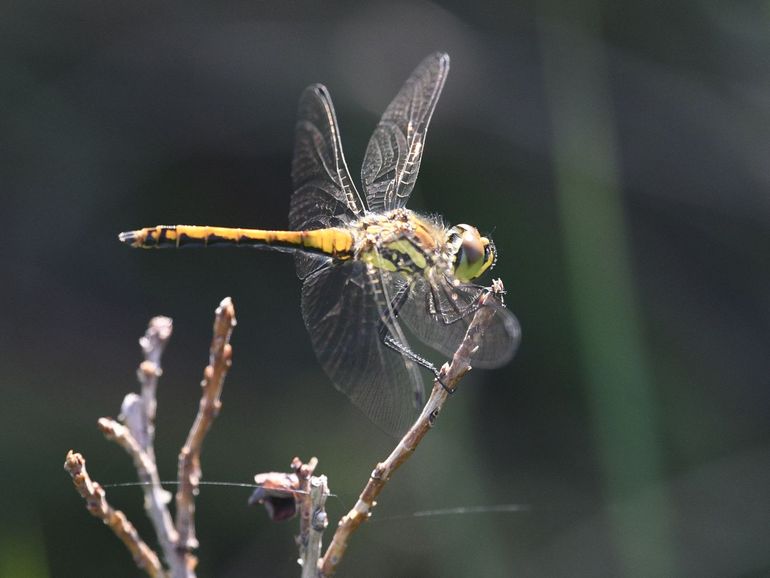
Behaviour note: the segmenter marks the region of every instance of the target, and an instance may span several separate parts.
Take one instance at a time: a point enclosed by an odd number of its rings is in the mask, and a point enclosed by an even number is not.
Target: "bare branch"
[[[376,499],[395,471],[412,456],[418,445],[433,426],[449,395],[448,391],[454,391],[458,383],[471,368],[470,364],[471,356],[479,346],[485,328],[494,315],[495,308],[482,306],[491,298],[503,293],[502,283],[498,280],[494,283],[491,291],[485,295],[469,326],[464,339],[454,354],[450,364],[445,364],[441,370],[441,380],[444,386],[436,379],[430,397],[418,418],[385,461],[377,464],[356,504],[341,520],[332,540],[320,564],[320,572],[322,576],[329,576],[335,573],[343,557],[351,536],[365,520],[371,516],[371,511],[376,504]]]
[[[172,575],[176,576],[174,570],[179,564],[176,546],[178,535],[167,506],[170,500],[170,494],[162,487],[155,460],[144,450],[133,436],[129,428],[109,418],[100,418],[97,425],[107,439],[117,442],[132,458],[144,495],[144,508],[153,525],[166,562],[172,568]],[[141,399],[134,395],[136,401],[135,405],[141,404]],[[133,406],[124,401],[124,411],[127,405]]]
[[[162,375],[161,358],[173,330],[173,320],[167,317],[157,316],[150,320],[144,336],[139,340],[144,356],[144,360],[140,365],[137,371],[137,376],[141,386],[141,396],[143,403],[143,421],[141,428],[134,429],[133,424],[125,423],[132,428],[132,433],[145,451],[154,459],[154,440],[156,408],[157,407],[156,394],[158,379]]]
[[[145,357],[137,372],[142,394],[130,393],[125,396],[121,408],[121,423],[109,418],[101,418],[97,424],[107,438],[118,443],[131,456],[144,492],[144,506],[154,528],[169,570],[164,571],[156,554],[140,541],[132,526],[122,513],[113,511],[103,500],[104,492],[98,484],[92,484],[85,473],[84,461],[80,455],[70,453],[65,467],[70,471],[81,494],[89,500],[89,510],[106,521],[129,547],[142,568],[159,568],[150,575],[177,578],[194,578],[197,559],[191,551],[198,546],[193,523],[195,509],[194,500],[200,477],[200,451],[203,440],[221,406],[220,397],[225,376],[231,364],[232,349],[229,344],[230,335],[235,324],[234,307],[228,297],[217,308],[208,367],[204,371],[200,409],[180,454],[178,465],[180,488],[177,494],[177,528],[167,507],[172,495],[161,487],[153,446],[155,427],[157,384],[161,373],[161,357],[172,331],[172,320],[166,317],[156,317],[151,320],[145,335],[139,340]]]
[[[166,574],[157,555],[140,537],[136,529],[128,520],[122,512],[111,507],[106,499],[106,492],[99,484],[91,479],[86,470],[85,461],[83,456],[70,450],[66,457],[64,468],[70,475],[77,491],[85,500],[87,509],[92,515],[102,520],[104,524],[108,526],[130,551],[137,566],[153,578],[166,578]]]
[[[325,511],[325,503],[329,493],[326,476],[313,476],[310,480],[310,486],[308,510],[311,514],[306,543],[301,550],[301,563],[303,567],[302,578],[317,578],[320,572],[319,565],[321,554],[323,532],[328,525],[328,517]]]
[[[176,495],[176,527],[179,534],[177,545],[179,550],[184,552],[187,568],[194,567],[197,560],[191,551],[199,546],[195,533],[194,519],[195,507],[194,497],[197,493],[201,475],[200,454],[203,441],[221,407],[220,397],[227,372],[231,365],[232,348],[229,342],[232,331],[236,323],[234,305],[229,297],[222,301],[216,311],[208,366],[204,369],[204,376],[201,383],[202,394],[197,415],[179,455],[178,464],[178,479],[179,485]]]
[[[162,373],[161,358],[173,330],[173,323],[170,318],[159,316],[151,319],[144,335],[139,341],[144,359],[136,372],[141,388],[141,396],[134,393],[127,394],[122,402],[120,420],[123,425],[109,418],[101,418],[97,424],[107,438],[120,444],[131,455],[144,495],[144,508],[153,525],[165,561],[169,566],[172,577],[183,576],[184,561],[177,550],[178,535],[168,508],[171,496],[161,485],[154,452],[154,442],[156,407],[156,394],[159,377]]]
[[[298,482],[298,488],[297,499],[299,507],[300,517],[300,533],[297,537],[300,553],[300,559],[304,560],[308,543],[312,520],[313,513],[312,508],[310,490],[311,478],[318,463],[317,457],[312,457],[307,464],[303,464],[299,458],[295,457],[292,462],[292,467],[297,476]]]

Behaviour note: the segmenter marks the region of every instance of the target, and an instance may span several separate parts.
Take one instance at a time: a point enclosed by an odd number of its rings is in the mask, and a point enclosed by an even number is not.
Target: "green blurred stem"
[[[598,5],[591,1],[560,5],[552,2],[540,7],[539,22],[546,96],[550,111],[556,190],[567,262],[568,274],[593,429],[610,506],[607,514],[615,542],[617,559],[626,576],[675,576],[669,530],[670,512],[661,479],[660,431],[655,408],[655,393],[645,353],[622,204],[617,145],[607,78],[608,70],[600,34],[601,21]],[[643,491],[654,493],[656,498],[639,507],[633,498]]]

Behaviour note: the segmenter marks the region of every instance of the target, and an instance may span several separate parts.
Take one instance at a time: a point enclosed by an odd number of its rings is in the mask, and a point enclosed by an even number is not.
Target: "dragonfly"
[[[294,253],[297,274],[301,281],[301,312],[316,355],[334,385],[376,424],[394,436],[404,432],[425,402],[421,366],[440,378],[436,366],[410,348],[407,333],[450,358],[464,338],[469,323],[480,306],[494,307],[494,313],[471,360],[473,367],[497,368],[512,359],[521,337],[516,317],[506,308],[501,297],[481,300],[491,290],[474,282],[493,267],[498,256],[493,241],[468,224],[446,225],[441,217],[418,214],[405,207],[418,177],[428,126],[449,71],[449,55],[435,52],[418,65],[385,111],[368,144],[361,169],[362,196],[356,187],[345,162],[336,115],[328,89],[319,83],[305,89],[300,98],[291,171],[294,191],[290,201],[289,231],[185,225],[162,225],[121,233],[119,239],[132,247],[157,248],[234,245]]]

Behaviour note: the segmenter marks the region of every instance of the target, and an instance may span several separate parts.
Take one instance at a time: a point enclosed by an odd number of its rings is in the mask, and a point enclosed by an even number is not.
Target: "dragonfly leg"
[[[454,393],[453,389],[448,388],[441,378],[441,374],[434,364],[414,352],[406,345],[394,337],[388,332],[385,324],[382,324],[380,334],[384,344],[398,353],[407,359],[419,365],[432,372],[435,378],[449,394]]]
[[[407,359],[415,363],[432,372],[435,378],[449,394],[453,393],[452,389],[448,388],[441,378],[440,372],[431,362],[420,356],[410,349],[407,345],[392,334],[385,319],[382,319],[378,333],[380,338],[386,346],[400,354]],[[409,296],[410,289],[409,285],[403,285],[392,299],[389,310],[394,322],[398,317],[399,312]],[[425,401],[421,399],[416,399],[417,406],[421,406]]]

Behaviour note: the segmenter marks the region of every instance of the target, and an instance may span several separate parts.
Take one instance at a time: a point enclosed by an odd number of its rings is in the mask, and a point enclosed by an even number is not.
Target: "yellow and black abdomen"
[[[146,248],[169,248],[231,246],[258,247],[300,251],[327,255],[340,259],[346,259],[352,256],[353,239],[349,230],[338,228],[332,228],[304,231],[283,231],[186,225],[160,225],[119,234],[119,240],[133,247]]]

